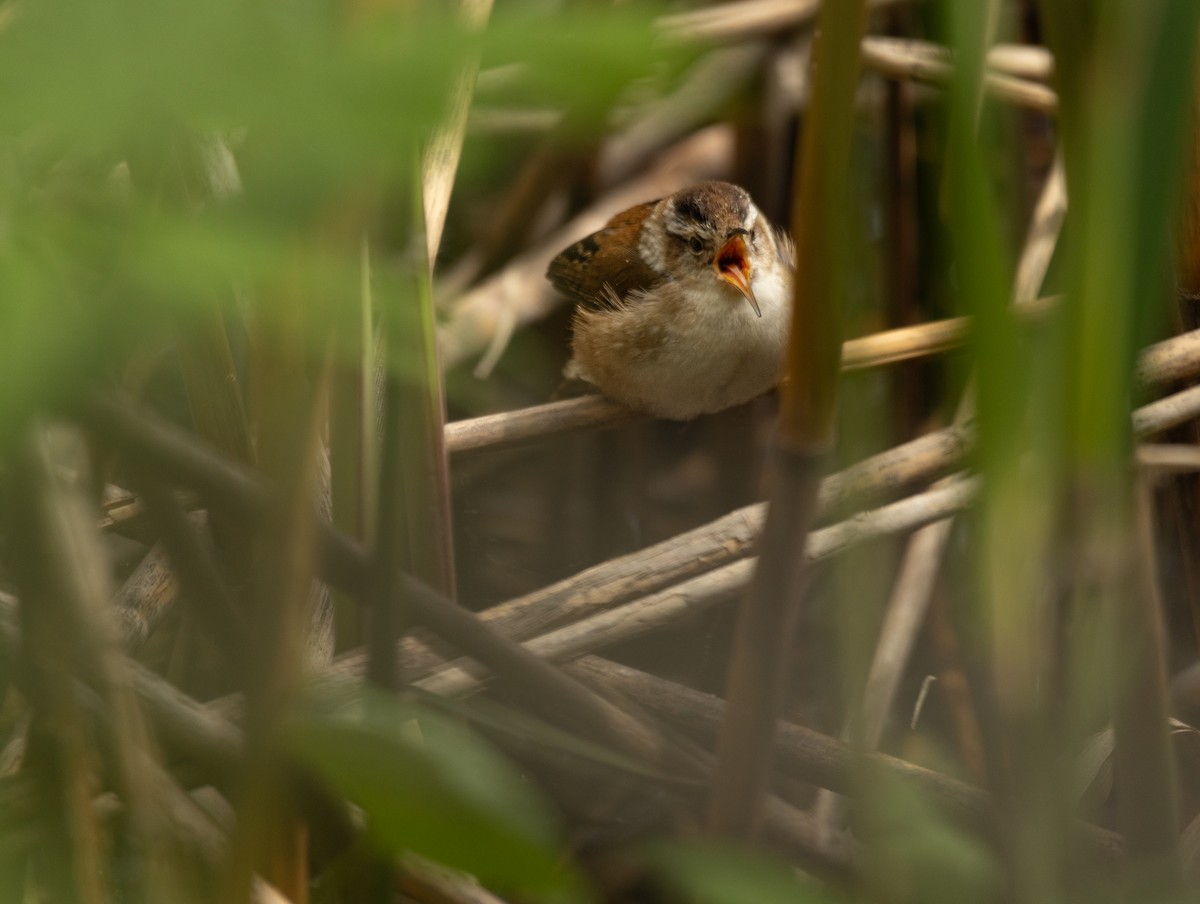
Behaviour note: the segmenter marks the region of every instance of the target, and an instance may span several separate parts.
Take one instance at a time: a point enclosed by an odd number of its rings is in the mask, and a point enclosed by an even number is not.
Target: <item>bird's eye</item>
[[[704,243],[697,237],[692,237],[689,241],[690,250],[695,254],[701,254],[704,249]]]

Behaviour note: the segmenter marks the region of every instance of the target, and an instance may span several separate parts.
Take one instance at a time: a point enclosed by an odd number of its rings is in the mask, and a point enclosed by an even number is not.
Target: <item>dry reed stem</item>
[[[1035,300],[1041,290],[1058,242],[1068,207],[1064,164],[1060,150],[1056,155],[1037,202],[1029,231],[1016,269],[1012,297],[1014,307],[1018,310],[1040,303]]]
[[[237,668],[250,651],[246,614],[226,584],[217,561],[196,530],[204,521],[196,517],[189,518],[175,496],[150,478],[139,485],[147,509],[159,529],[162,547],[183,589],[183,597],[196,624],[205,627],[209,635],[217,641],[227,657],[226,662]],[[178,589],[173,575],[169,586],[173,593]],[[159,567],[165,568],[167,563],[160,563]]]
[[[446,424],[446,447],[451,457],[464,457],[492,449],[503,449],[566,433],[617,426],[647,417],[597,395],[591,395]],[[866,369],[959,348],[969,335],[970,318],[960,317],[877,333],[844,342],[842,364],[844,370]],[[1144,349],[1139,359],[1137,375],[1143,386],[1200,375],[1200,329],[1163,340]],[[1058,302],[1055,296],[1019,303],[1017,316],[1036,320],[1043,316]],[[1146,424],[1155,424],[1167,414],[1164,408],[1162,414],[1147,415]],[[1179,416],[1187,420],[1189,408],[1183,407]],[[1018,293],[1024,297],[1023,278],[1018,284]]]
[[[1135,449],[1135,462],[1137,466],[1153,474],[1172,473],[1186,473],[1200,471],[1200,446],[1187,444],[1164,444],[1142,443]]]
[[[541,439],[591,429],[614,426],[646,417],[600,395],[589,395],[477,418],[447,423],[445,441],[448,454],[457,457],[484,450],[503,449]]]
[[[452,871],[438,864],[407,853],[403,857],[398,874],[397,887],[402,894],[415,901],[435,904],[507,904],[485,889],[472,877]]]
[[[1194,386],[1145,405],[1135,410],[1132,415],[1134,433],[1139,437],[1145,437],[1186,423],[1200,416],[1200,386]]]
[[[135,652],[139,650],[175,603],[179,590],[167,552],[161,543],[156,543],[145,555],[117,592],[113,601],[124,648]]]
[[[627,123],[604,141],[597,154],[594,179],[601,187],[619,184],[653,163],[654,158],[663,148],[681,141],[716,118],[721,118],[724,111],[743,102],[747,92],[762,75],[765,62],[774,48],[769,42],[755,41],[745,44],[715,48],[690,68],[684,81],[675,90],[640,106]],[[789,109],[800,109],[802,97],[789,91]]]
[[[141,450],[157,469],[205,493],[212,501],[232,507],[244,516],[253,517],[266,498],[266,490],[261,481],[248,471],[209,453],[176,428],[133,415],[128,407],[109,402],[96,404],[94,411],[105,431],[127,449]],[[354,592],[361,592],[366,554],[344,538],[325,527],[321,529],[325,548],[324,571],[330,579]],[[948,429],[904,445],[940,449],[944,462],[959,461],[970,441],[970,430]],[[842,487],[869,484],[877,488],[892,485],[898,478],[890,467],[873,462],[853,475],[845,474],[840,482]],[[196,732],[187,718],[174,726],[175,737],[195,739],[206,731]],[[824,497],[834,501],[842,497],[844,490],[835,488]],[[457,631],[441,625],[454,644]],[[1142,416],[1143,427],[1155,425],[1154,418]],[[1200,396],[1196,397],[1194,414],[1200,414]],[[895,449],[879,458],[895,457]],[[458,613],[462,618],[471,619],[466,613]],[[905,455],[898,460],[905,464]],[[870,475],[882,475],[873,480]]]
[[[945,49],[928,43],[896,39],[871,37],[862,42],[862,58],[865,65],[888,77],[924,82],[940,86],[950,83],[954,77],[954,66],[948,61]],[[987,71],[984,76],[984,86],[989,94],[998,99],[1052,115],[1058,111],[1058,98],[1054,91],[1042,84],[996,71]]]
[[[741,2],[716,4],[696,10],[661,17],[655,24],[666,36],[681,40],[696,41],[731,42],[769,36],[780,31],[796,29],[811,23],[820,8],[820,0],[741,0]],[[903,0],[868,0],[870,8],[880,8],[896,4]]]
[[[750,554],[757,545],[766,505],[759,502],[730,513],[710,523],[638,551],[599,564],[549,586],[485,610],[478,616],[519,641],[543,633],[548,629],[598,613],[626,601],[652,593]],[[938,431],[870,457],[824,479],[818,495],[818,512],[827,515],[853,504],[884,498],[959,466],[974,437],[970,428],[961,426]],[[431,651],[420,631],[401,640],[400,656],[411,678],[421,677],[441,662],[441,657]],[[338,668],[362,671],[362,650],[340,657]]]
[[[865,753],[834,738],[792,723],[781,721],[776,741],[776,751],[781,772],[841,793],[854,794],[863,765],[901,781],[930,798],[959,821],[983,831],[992,830],[995,802],[988,792],[954,778],[885,754]],[[626,695],[642,706],[710,743],[716,736],[725,706],[722,699],[598,657],[588,655],[566,666],[569,672],[592,684]],[[1124,854],[1123,840],[1113,832],[1081,822],[1078,826],[1093,853],[1106,860],[1118,859]]]
[[[554,662],[568,659],[659,629],[736,598],[748,585],[758,564],[755,558],[745,558],[675,585],[666,590],[645,596],[529,640],[524,647],[537,656]],[[824,560],[855,544],[941,519],[968,506],[978,493],[978,484],[972,479],[958,478],[951,486],[917,495],[813,532],[808,538],[806,557],[811,563]],[[487,674],[475,664],[463,659],[415,684],[422,689],[443,696],[461,696],[476,691]]]
[[[455,647],[489,667],[508,691],[524,699],[532,710],[589,738],[609,743],[650,763],[661,763],[669,753],[654,734],[497,631],[418,580],[404,576],[399,591],[415,623],[425,625]],[[256,474],[218,456],[175,427],[134,414],[127,406],[98,399],[89,414],[109,440],[163,474],[211,494],[214,500],[251,524],[264,525],[276,505],[276,491]],[[317,571],[329,584],[361,599],[370,591],[370,556],[362,545],[325,522],[316,524]]]
[[[704,777],[704,770],[657,733],[482,622],[419,582],[405,577],[401,591],[415,621],[425,625],[451,644],[491,669],[501,686],[547,720],[594,740],[611,745],[641,761],[671,773]],[[119,447],[138,454],[186,484],[203,487],[252,524],[265,524],[272,507],[273,492],[262,479],[199,446],[175,427],[137,417],[123,406],[98,401],[90,412],[111,441]],[[333,585],[359,597],[369,590],[370,558],[361,545],[323,522],[318,527],[319,572]],[[773,800],[768,817],[785,835],[805,817]],[[799,845],[811,838],[801,832],[791,835]],[[829,859],[823,848],[808,852],[812,857]],[[832,865],[843,871],[850,866],[842,860]]]

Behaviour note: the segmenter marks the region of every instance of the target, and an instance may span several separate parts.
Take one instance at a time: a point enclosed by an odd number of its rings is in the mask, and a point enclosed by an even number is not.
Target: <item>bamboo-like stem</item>
[[[774,724],[779,711],[785,665],[804,585],[803,545],[814,514],[824,456],[832,445],[841,325],[840,248],[844,230],[859,46],[865,26],[867,5],[862,1],[821,7],[811,62],[812,92],[801,148],[799,184],[792,209],[796,243],[795,303],[780,403],[772,471],[774,483],[755,579],[739,612],[727,691],[729,705],[723,727],[708,816],[710,832],[744,840],[755,834],[768,781]]]
[[[600,564],[554,584],[482,611],[480,617],[514,639],[522,640],[689,579],[749,555],[757,548],[765,513],[765,504],[758,503],[732,512],[704,526],[627,555]],[[939,431],[873,456],[825,478],[819,491],[818,510],[822,516],[859,504],[871,504],[959,466],[972,440],[971,428],[961,426]],[[443,659],[428,647],[429,636],[418,628],[399,642],[406,681],[421,678]],[[362,671],[364,653],[359,649],[340,658],[336,667],[347,672]]]

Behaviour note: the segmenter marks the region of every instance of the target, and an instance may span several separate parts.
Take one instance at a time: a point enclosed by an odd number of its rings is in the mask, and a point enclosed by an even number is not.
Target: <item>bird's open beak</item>
[[[745,236],[739,233],[728,239],[718,252],[714,260],[714,266],[717,276],[731,284],[743,294],[758,317],[762,316],[761,311],[750,285],[751,270]]]

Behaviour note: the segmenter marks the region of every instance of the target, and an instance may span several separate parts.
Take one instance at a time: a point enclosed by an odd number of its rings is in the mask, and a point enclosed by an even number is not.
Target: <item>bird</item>
[[[603,395],[656,417],[683,421],[741,404],[773,388],[779,380],[789,330],[795,253],[790,237],[769,222],[742,187],[723,181],[705,181],[618,213],[601,229],[566,248],[548,265],[547,278],[557,290],[575,302],[571,355],[563,376],[589,383]]]

